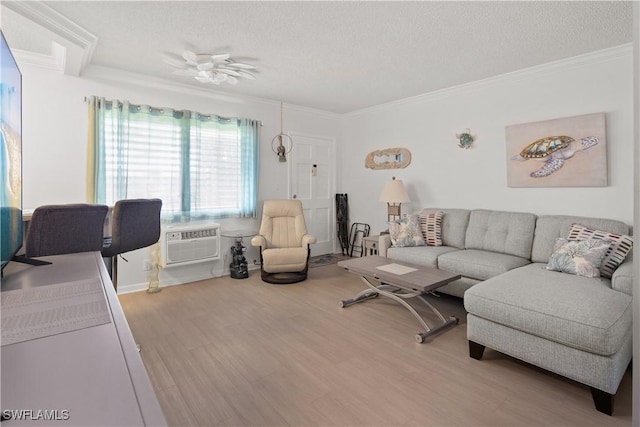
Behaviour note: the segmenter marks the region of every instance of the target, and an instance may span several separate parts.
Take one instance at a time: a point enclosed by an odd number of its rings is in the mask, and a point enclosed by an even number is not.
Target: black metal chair
[[[353,257],[354,248],[359,251],[359,256],[362,257],[364,253],[364,243],[363,239],[369,236],[370,230],[369,224],[361,223],[353,223],[351,228],[349,241],[351,249],[349,255],[349,256]]]
[[[126,199],[115,202],[111,218],[111,230],[112,238],[110,246],[102,248],[102,256],[111,259],[109,269],[114,287],[117,291],[117,258],[123,253],[146,247],[155,244],[160,238],[160,213],[163,202],[159,199]]]
[[[29,258],[45,256],[95,251],[101,251],[103,244],[103,230],[108,209],[107,205],[75,204],[65,205],[44,205],[36,208],[32,215],[28,228],[25,249],[25,255]]]

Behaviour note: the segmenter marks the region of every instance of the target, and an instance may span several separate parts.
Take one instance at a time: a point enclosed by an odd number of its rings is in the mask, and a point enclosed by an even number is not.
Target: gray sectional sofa
[[[446,209],[424,209],[423,213],[442,211],[442,246],[392,247],[389,235],[381,235],[378,254],[396,260],[440,268],[460,274],[462,278],[438,290],[463,298],[467,315],[467,335],[471,357],[481,359],[485,346],[590,386],[596,408],[610,415],[613,408],[613,398],[632,357],[632,257],[630,253],[609,279],[603,277],[591,278],[547,270],[546,267],[557,237],[567,237],[572,223],[612,233],[628,235],[631,231],[625,223],[615,220],[569,216],[537,216],[533,214],[482,210]]]

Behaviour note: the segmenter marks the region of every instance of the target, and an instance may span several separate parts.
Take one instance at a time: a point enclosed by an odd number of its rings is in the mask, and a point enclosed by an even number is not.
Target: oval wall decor
[[[376,169],[386,169],[405,168],[411,163],[411,154],[409,150],[405,148],[390,148],[388,149],[378,150],[371,152],[366,156],[365,163],[365,168]]]

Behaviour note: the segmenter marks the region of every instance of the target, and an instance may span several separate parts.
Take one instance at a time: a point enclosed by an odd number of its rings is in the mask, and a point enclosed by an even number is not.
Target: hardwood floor
[[[165,288],[158,294],[134,293],[120,296],[121,302],[168,423],[177,426],[251,425],[256,426],[288,425],[483,426],[631,426],[631,372],[627,371],[616,397],[613,418],[595,411],[589,388],[488,349],[480,361],[469,358],[466,337],[466,315],[460,299],[445,296],[432,298],[445,315],[455,314],[461,323],[419,345],[413,340],[419,326],[408,311],[389,299],[379,298],[342,309],[338,300],[349,298],[364,288],[359,278],[334,265],[309,269],[309,280],[295,285],[272,285],[261,282],[258,271],[252,271],[249,279],[217,278],[196,283]]]

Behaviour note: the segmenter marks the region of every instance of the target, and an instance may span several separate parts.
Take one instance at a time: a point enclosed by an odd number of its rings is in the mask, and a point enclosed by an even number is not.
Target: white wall
[[[24,209],[30,209],[45,204],[86,202],[87,105],[84,101],[85,96],[95,95],[113,99],[125,99],[131,102],[231,116],[247,117],[263,121],[260,148],[259,207],[264,199],[287,198],[287,164],[278,162],[271,148],[271,140],[280,130],[280,102],[209,93],[195,89],[170,85],[155,79],[142,79],[138,76],[99,67],[90,68],[83,77],[66,76],[56,71],[20,63],[23,74],[23,175]],[[339,140],[340,117],[333,114],[285,104],[284,111],[285,130],[333,137]],[[206,264],[200,264],[163,270],[160,276],[161,285],[190,282],[228,273],[228,260]],[[147,277],[142,268],[144,260],[150,258],[150,250],[144,249],[126,255],[130,262],[119,262],[119,290],[136,289],[145,284]],[[259,229],[259,219],[250,220],[221,220],[222,227]],[[246,256],[249,262],[258,258],[258,252],[250,246]],[[222,245],[223,254],[228,255],[233,240],[225,239]]]
[[[542,66],[349,114],[344,117],[339,157],[342,171],[340,190],[349,194],[351,221],[370,223],[373,233],[385,229],[386,205],[377,200],[384,183],[395,176],[403,180],[408,188],[411,202],[402,206],[403,213],[416,211],[423,207],[458,208],[481,208],[533,212],[537,214],[561,214],[606,217],[633,223],[633,104],[632,51],[630,45]],[[608,186],[603,188],[508,188],[506,177],[505,126],[509,125],[585,114],[606,111],[608,171]],[[412,163],[405,169],[383,170],[364,169],[364,159],[368,152],[391,147],[407,147],[412,153]],[[467,127],[477,138],[471,149],[458,149],[455,134],[463,132]]]

